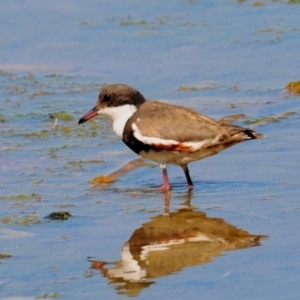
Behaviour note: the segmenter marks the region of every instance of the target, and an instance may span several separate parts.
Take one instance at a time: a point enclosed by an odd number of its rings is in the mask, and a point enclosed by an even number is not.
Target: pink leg
[[[194,187],[193,185],[188,185],[188,192],[193,191]]]
[[[163,185],[158,189],[163,190],[170,190],[170,185],[167,172],[166,165],[167,164],[161,164],[160,166],[162,170],[163,178]]]

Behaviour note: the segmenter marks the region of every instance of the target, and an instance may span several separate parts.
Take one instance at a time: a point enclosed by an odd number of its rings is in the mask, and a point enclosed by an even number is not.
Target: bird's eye
[[[103,99],[105,102],[109,102],[111,98],[111,95],[109,94],[105,94],[103,98]]]

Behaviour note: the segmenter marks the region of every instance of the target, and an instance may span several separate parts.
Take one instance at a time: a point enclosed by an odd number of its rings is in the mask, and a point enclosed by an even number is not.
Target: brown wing
[[[223,125],[212,119],[187,108],[154,101],[147,101],[139,108],[138,113],[138,120],[136,114],[134,114],[128,123],[129,127],[134,122],[135,122],[142,134],[148,137],[158,137],[164,139],[171,139],[180,142],[184,142],[191,141],[200,142],[204,140],[214,138],[221,133],[227,134],[231,131],[240,132],[240,127],[229,125]]]

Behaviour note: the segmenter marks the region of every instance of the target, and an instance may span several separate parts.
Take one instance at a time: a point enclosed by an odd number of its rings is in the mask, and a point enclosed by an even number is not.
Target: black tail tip
[[[266,137],[262,134],[254,131],[250,129],[245,129],[245,131],[244,131],[247,136],[248,136],[252,139],[258,139]]]

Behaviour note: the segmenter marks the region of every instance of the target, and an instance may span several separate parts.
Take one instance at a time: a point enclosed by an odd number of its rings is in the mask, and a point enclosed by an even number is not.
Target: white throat
[[[111,117],[113,121],[113,129],[118,136],[122,138],[123,134],[124,128],[129,118],[136,112],[137,108],[135,105],[130,104],[126,104],[121,106],[115,107],[107,107],[98,111],[98,114],[103,114],[107,115]]]

